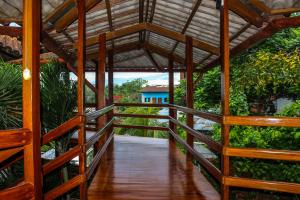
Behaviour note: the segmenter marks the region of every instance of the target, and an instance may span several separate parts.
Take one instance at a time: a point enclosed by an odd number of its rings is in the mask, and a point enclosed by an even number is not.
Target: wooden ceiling
[[[219,11],[215,0],[86,0],[87,14],[87,44],[86,53],[89,60],[97,61],[98,43],[98,35],[106,32],[107,48],[114,51],[114,68],[118,71],[132,69],[162,71],[167,69],[168,59],[171,55],[176,63],[176,69],[183,70],[185,61],[185,45],[186,35],[193,37],[193,59],[195,68],[199,71],[208,69],[218,62],[220,37],[219,26]],[[287,0],[283,3],[275,0],[229,0],[230,14],[230,45],[233,50],[242,46],[250,47],[254,43],[260,42],[260,38],[253,39],[253,37],[273,25],[274,20],[283,19],[291,20],[287,16],[291,13],[300,11],[300,2],[296,0]],[[72,65],[74,65],[77,37],[77,9],[75,0],[43,0],[43,41],[45,48],[57,54]],[[16,0],[0,0],[0,23],[16,22],[22,25],[22,1]],[[253,41],[250,45],[245,45],[251,37]],[[90,65],[89,70],[94,70],[94,65]],[[297,21],[291,26],[298,26]],[[274,32],[280,30],[273,27]]]

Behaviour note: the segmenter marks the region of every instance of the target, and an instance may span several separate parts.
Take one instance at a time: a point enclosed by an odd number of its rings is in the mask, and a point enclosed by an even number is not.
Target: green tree
[[[147,83],[147,81],[140,78],[130,81],[126,82],[121,85],[115,85],[114,88],[114,95],[117,96],[121,96],[121,102],[124,103],[131,103],[136,102],[136,103],[140,102],[141,98],[140,92],[141,94],[142,89]]]

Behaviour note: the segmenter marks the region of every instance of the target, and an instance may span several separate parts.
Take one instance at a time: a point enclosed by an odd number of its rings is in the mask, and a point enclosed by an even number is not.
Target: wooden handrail
[[[112,119],[106,124],[105,125],[105,126],[95,133],[86,143],[86,148],[87,150],[98,141],[99,141],[99,139],[103,136],[105,131],[109,128],[112,127],[114,120],[114,118]]]
[[[190,146],[189,147],[188,143],[181,138],[180,137],[180,136],[175,133],[170,129],[169,128],[169,133],[173,136],[175,140],[183,146],[191,155],[203,165],[208,172],[213,175],[213,177],[217,179],[220,183],[222,179],[222,176],[221,171],[217,168],[210,162],[198,152]]]
[[[222,145],[215,141],[211,139],[207,136],[197,131],[186,125],[171,117],[170,116],[170,121],[177,125],[178,125],[185,129],[188,133],[192,135],[196,138],[208,145],[211,149],[220,153],[222,152]]]
[[[16,186],[6,189],[0,191],[0,199],[15,200],[21,199],[20,198],[20,197],[25,200],[29,199],[28,200],[33,198],[34,196],[34,189],[32,184],[24,182],[22,182],[22,183]]]
[[[199,111],[189,108],[177,105],[171,104],[170,107],[171,109],[175,109],[179,111],[180,111],[197,116],[205,119],[213,121],[218,123],[222,123],[222,116],[220,115],[207,112]]]
[[[27,129],[16,129],[14,130],[1,130],[0,133],[0,150],[2,149],[18,147],[23,146],[29,143],[30,139],[30,131]]]
[[[114,113],[114,116],[118,117],[122,117],[126,118],[124,117],[140,118],[145,118],[160,119],[169,119],[169,116],[165,115],[151,115],[139,114],[135,114],[119,113]]]
[[[51,190],[45,194],[44,199],[47,200],[51,200],[55,199],[63,194],[76,187],[80,185],[85,179],[82,175],[78,175],[76,176],[68,181],[69,182],[64,183],[61,185]]]
[[[22,151],[20,151],[10,157],[1,162],[0,169],[0,171],[7,168],[8,167],[9,167],[18,161],[24,159],[24,155]]]
[[[169,107],[169,104],[160,104],[144,103],[115,103],[114,105],[117,107]]]
[[[112,110],[113,110],[114,106],[115,105],[111,105],[106,107],[105,107],[99,110],[94,111],[86,114],[87,121],[89,121],[97,118],[102,116]]]
[[[154,130],[167,131],[170,129],[166,127],[153,126],[149,126],[133,125],[117,124],[113,124],[113,127],[118,128],[133,129],[143,129]]]
[[[279,150],[262,149],[248,148],[235,148],[227,147],[223,149],[223,154],[227,156],[243,157],[252,158],[266,159],[279,160],[296,161],[300,161],[300,151]]]
[[[45,175],[61,166],[66,163],[68,162],[75,157],[78,156],[81,151],[81,147],[79,146],[77,146],[59,156],[53,160],[48,162],[49,163],[44,164],[42,168],[43,175]]]
[[[95,156],[86,173],[87,180],[88,179],[89,179],[98,165],[103,155],[106,151],[108,146],[112,140],[112,139],[114,135],[114,133],[112,132],[109,137],[106,141],[104,145],[102,146],[101,150],[97,152]]]
[[[300,118],[292,117],[277,117],[257,116],[223,116],[223,123],[227,125],[234,125],[253,126],[266,126],[285,127],[300,127]]]
[[[83,116],[76,116],[72,118],[56,128],[45,134],[42,139],[42,144],[44,145],[50,142],[63,135],[68,131],[78,126],[83,122],[84,118]]]
[[[23,147],[18,147],[16,148],[8,149],[0,151],[0,163],[6,160],[12,156],[18,153],[23,150]]]
[[[267,190],[268,190],[280,192],[285,192],[289,193],[300,194],[300,184],[283,182],[274,181],[270,181],[251,179],[246,178],[230,177],[223,177],[223,184],[228,185],[226,186],[241,187],[254,189]]]

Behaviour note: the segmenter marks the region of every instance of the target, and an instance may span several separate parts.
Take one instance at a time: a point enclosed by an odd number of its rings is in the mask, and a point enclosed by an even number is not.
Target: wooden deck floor
[[[169,149],[168,141],[169,140],[120,136],[115,136],[114,141],[102,161],[89,188],[88,195],[89,200],[103,199],[108,200],[197,200],[219,200],[220,196],[199,171],[194,167],[187,167],[183,154],[180,152]]]

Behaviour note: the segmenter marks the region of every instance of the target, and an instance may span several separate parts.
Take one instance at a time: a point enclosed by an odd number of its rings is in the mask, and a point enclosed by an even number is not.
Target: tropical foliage
[[[17,128],[22,126],[22,73],[20,66],[10,64],[0,60],[0,130],[6,129]]]

